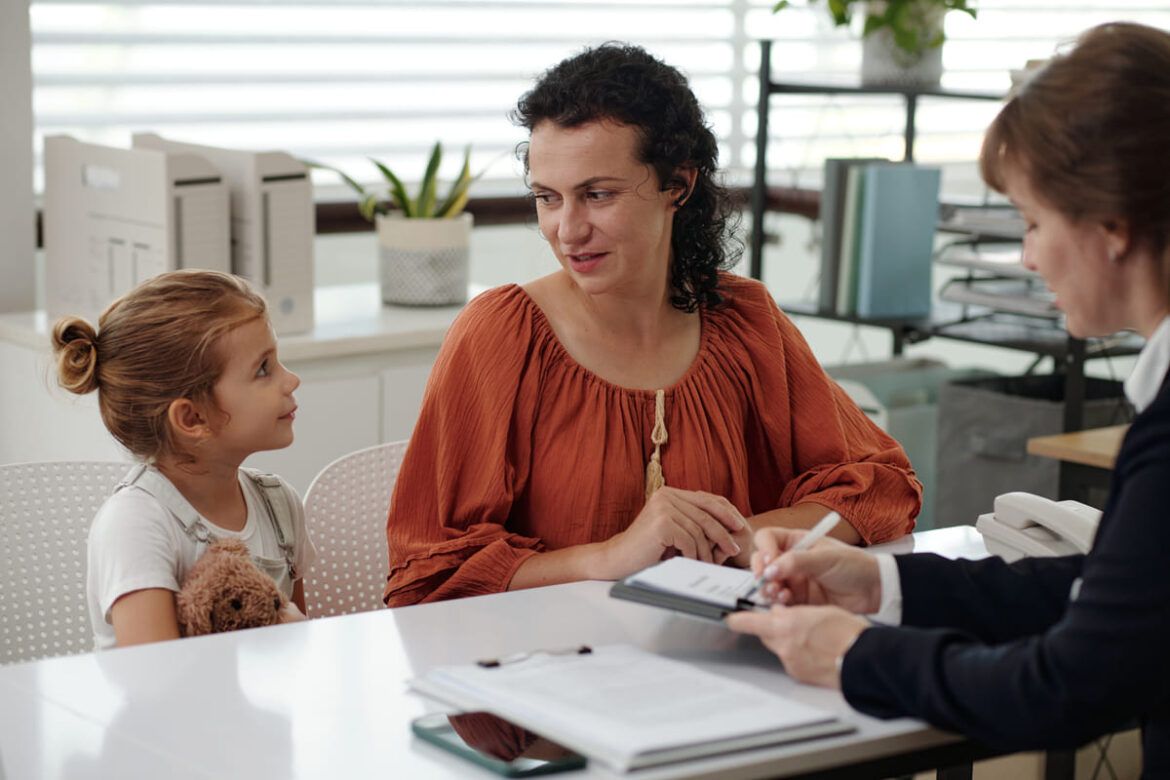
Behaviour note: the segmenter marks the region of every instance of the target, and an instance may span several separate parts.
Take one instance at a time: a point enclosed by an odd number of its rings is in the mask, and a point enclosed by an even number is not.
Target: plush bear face
[[[283,601],[274,584],[265,575],[265,587],[259,587],[250,572],[236,571],[244,568],[244,562],[234,561],[223,567],[226,581],[217,597],[211,601],[209,616],[211,633],[215,633],[259,626],[271,625],[279,621],[279,616],[283,606]],[[246,565],[256,568],[250,561],[246,561]]]
[[[229,539],[215,541],[191,569],[176,600],[180,628],[184,636],[198,635],[277,624],[287,603],[272,580],[257,568],[250,558],[246,547],[240,540]]]

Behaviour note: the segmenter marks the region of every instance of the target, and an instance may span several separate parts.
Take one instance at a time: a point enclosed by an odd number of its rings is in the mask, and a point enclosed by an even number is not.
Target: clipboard
[[[679,557],[675,557],[647,568],[615,583],[610,590],[611,597],[671,610],[715,621],[721,621],[730,613],[746,610],[766,610],[769,606],[755,593],[755,579],[749,571]]]
[[[464,665],[436,667],[408,682],[414,691],[462,709],[488,711],[557,742],[617,772],[854,732],[855,726],[822,709],[628,645],[535,650]]]

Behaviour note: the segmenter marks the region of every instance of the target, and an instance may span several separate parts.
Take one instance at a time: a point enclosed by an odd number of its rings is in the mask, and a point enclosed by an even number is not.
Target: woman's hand
[[[651,497],[629,528],[601,545],[602,571],[595,575],[610,579],[620,579],[675,554],[698,560],[720,564],[730,560],[746,565],[750,556],[751,529],[737,509],[726,499],[709,493],[662,487]]]
[[[808,550],[794,552],[790,551],[808,531],[783,528],[766,528],[756,532],[752,568],[754,573],[763,575],[769,580],[762,590],[765,596],[780,604],[825,604],[838,606],[855,613],[868,614],[879,610],[881,596],[880,573],[876,558],[865,551],[833,539],[821,539]]]
[[[833,606],[804,606],[792,607],[774,606],[768,613],[745,611],[733,613],[725,619],[730,630],[758,636],[766,647],[778,656],[788,674],[799,682],[834,688],[840,688],[840,675],[838,663],[857,638],[870,625],[865,619]]]

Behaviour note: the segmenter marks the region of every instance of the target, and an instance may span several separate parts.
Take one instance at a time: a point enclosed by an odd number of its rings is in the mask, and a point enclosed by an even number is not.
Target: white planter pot
[[[889,27],[883,27],[864,37],[862,54],[861,81],[864,86],[923,88],[938,87],[942,74],[942,46],[937,46],[927,49],[919,55],[910,54],[897,46]],[[934,6],[919,10],[924,25],[930,30],[929,36],[942,32],[943,26],[943,11]]]
[[[452,219],[407,219],[397,214],[377,216],[376,225],[379,241],[382,300],[387,304],[433,306],[462,304],[467,301],[469,274],[469,247],[473,219],[470,213],[465,212]]]

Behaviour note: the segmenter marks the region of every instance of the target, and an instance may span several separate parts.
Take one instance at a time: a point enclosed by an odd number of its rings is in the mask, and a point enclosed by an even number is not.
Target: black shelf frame
[[[865,86],[825,83],[808,83],[792,81],[775,81],[771,79],[771,62],[772,40],[761,40],[759,90],[757,106],[758,126],[756,140],[756,153],[751,200],[752,220],[749,266],[751,277],[761,279],[764,236],[762,228],[763,218],[766,208],[767,184],[767,156],[770,97],[780,94],[856,95],[872,96],[897,95],[903,98],[905,109],[905,121],[903,134],[904,148],[903,161],[913,161],[916,136],[916,118],[919,99],[926,97],[989,101],[1000,101],[1005,97],[1001,93],[933,88],[912,88],[892,86]]]
[[[936,305],[929,318],[893,319],[869,318],[823,311],[809,303],[781,304],[781,309],[790,314],[886,329],[892,336],[892,355],[902,355],[906,345],[937,337],[1031,352],[1039,356],[1053,358],[1057,371],[1065,376],[1063,427],[1066,432],[1082,430],[1085,393],[1084,361],[1097,357],[1131,355],[1140,350],[1140,338],[1116,338],[1087,341],[1069,336],[1063,329],[1042,319],[1013,316],[1005,318],[988,309]],[[915,126],[919,101],[924,98],[1000,101],[1005,97],[1000,93],[932,88],[921,89],[892,86],[862,86],[837,83],[809,83],[794,81],[776,81],[771,78],[772,40],[761,40],[756,156],[751,194],[751,221],[749,275],[761,280],[765,237],[763,225],[767,204],[767,158],[770,97],[782,94],[853,95],[894,95],[903,97],[905,112],[903,161],[910,162],[914,160]]]

